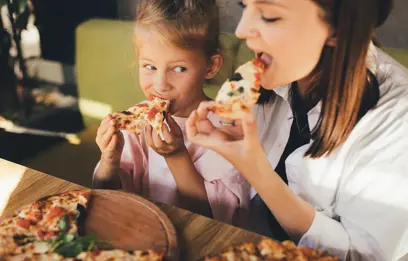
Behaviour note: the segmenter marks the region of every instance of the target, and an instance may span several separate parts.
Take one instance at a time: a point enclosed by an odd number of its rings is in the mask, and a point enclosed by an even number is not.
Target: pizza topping
[[[64,215],[66,211],[64,208],[60,207],[51,207],[49,210],[48,214],[46,219],[49,220],[51,220],[57,217],[60,217]]]
[[[149,112],[147,116],[147,119],[150,121],[154,120],[157,113],[161,111],[160,110],[157,106],[154,106]]]
[[[34,236],[30,236],[21,234],[17,234],[13,235],[13,241],[18,245],[23,245],[27,244],[27,243],[35,240],[35,238]]]
[[[30,226],[30,221],[26,219],[22,219],[20,218],[16,220],[16,225],[22,228],[28,229]]]
[[[232,77],[231,76],[230,81],[239,81],[243,79],[242,75],[239,73],[234,73]]]
[[[131,112],[127,111],[122,111],[123,114],[127,115],[131,115]]]
[[[146,103],[141,103],[134,106],[142,108],[145,108],[150,106]]]
[[[40,212],[31,212],[27,217],[26,219],[30,221],[31,223],[35,224],[39,222],[42,218],[42,213]]]

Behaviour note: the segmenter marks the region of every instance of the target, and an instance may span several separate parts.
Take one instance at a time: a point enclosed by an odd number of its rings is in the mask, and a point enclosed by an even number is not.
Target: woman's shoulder
[[[375,49],[371,48],[370,51],[374,53],[375,61],[375,74],[377,78],[379,84],[380,92],[380,99],[377,107],[386,104],[398,104],[408,110],[408,69],[394,59],[389,55],[380,49],[375,46]]]

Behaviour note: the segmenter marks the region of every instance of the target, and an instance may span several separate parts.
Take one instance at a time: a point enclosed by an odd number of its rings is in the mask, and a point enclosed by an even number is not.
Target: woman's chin
[[[269,80],[265,77],[266,78],[262,78],[262,87],[267,90],[271,90],[280,85],[274,82],[276,81],[270,80]]]

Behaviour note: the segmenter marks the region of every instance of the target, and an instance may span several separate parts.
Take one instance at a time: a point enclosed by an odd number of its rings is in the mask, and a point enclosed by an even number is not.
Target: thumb
[[[181,134],[181,130],[179,126],[173,118],[174,117],[171,117],[170,113],[166,113],[166,120],[170,129],[171,132],[177,135],[179,135]]]
[[[258,134],[257,125],[254,117],[252,113],[246,113],[243,118],[242,123],[243,130],[244,134],[244,139],[250,142],[254,141],[258,141]]]

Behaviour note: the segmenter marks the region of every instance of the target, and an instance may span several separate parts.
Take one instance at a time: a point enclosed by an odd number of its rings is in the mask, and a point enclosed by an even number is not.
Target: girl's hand
[[[162,126],[162,130],[164,141],[161,138],[157,132],[149,124],[145,128],[145,135],[146,143],[155,151],[162,156],[165,157],[176,155],[187,151],[186,147],[185,147],[183,135],[182,131],[178,125],[171,116],[168,112],[166,116],[169,129],[164,123]]]
[[[97,131],[96,142],[102,154],[101,159],[102,163],[113,166],[119,166],[122,152],[124,145],[124,139],[123,134],[119,131],[117,131],[114,125],[114,121],[111,115],[107,115],[109,116],[105,117]]]
[[[209,102],[202,102],[197,110],[192,112],[186,124],[187,138],[192,142],[215,151],[224,157],[238,168],[240,169],[254,163],[261,154],[265,154],[261,143],[258,137],[258,135],[256,123],[252,113],[248,113],[237,126],[217,128],[213,125],[207,117],[209,112],[208,108],[210,104]]]

